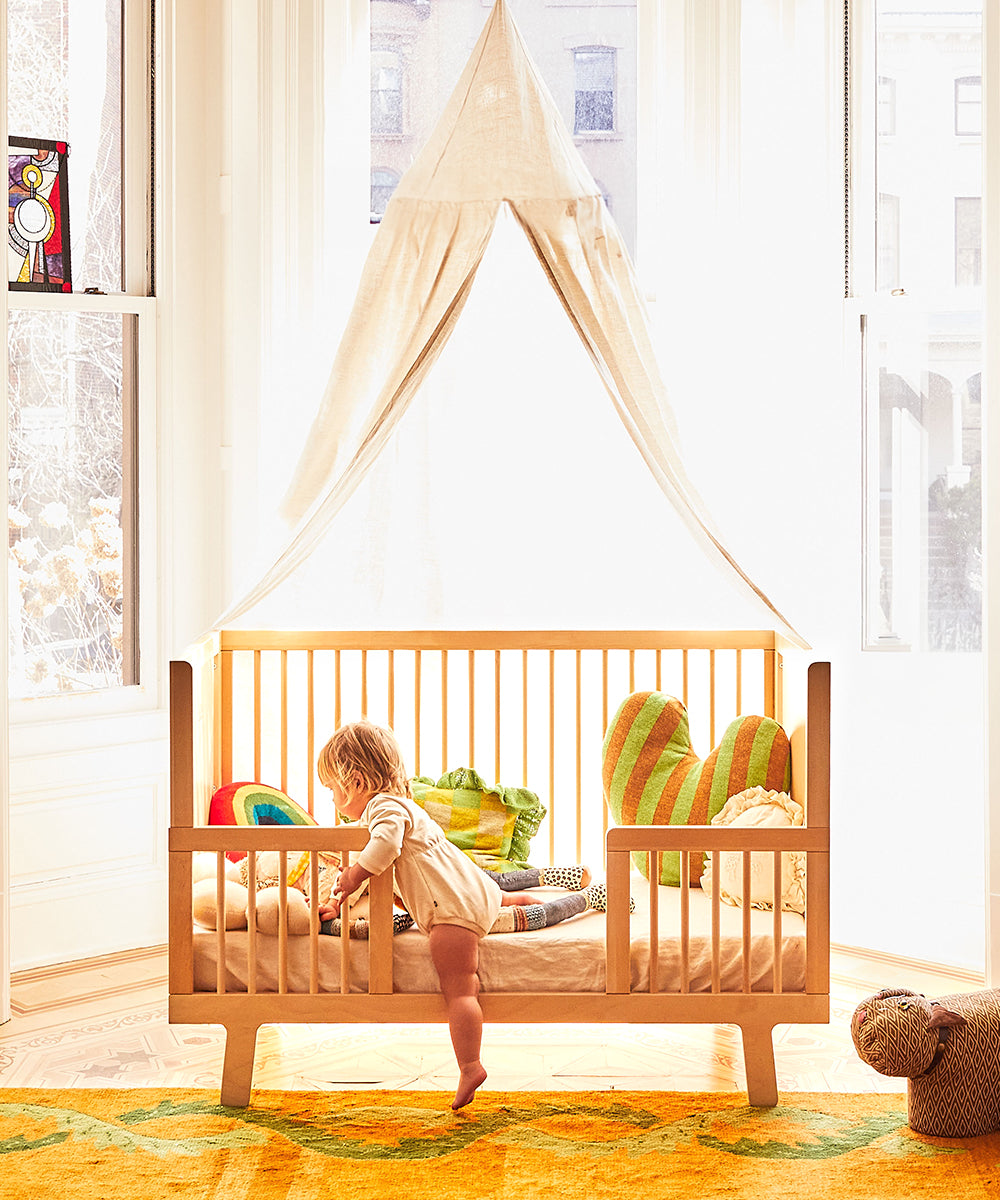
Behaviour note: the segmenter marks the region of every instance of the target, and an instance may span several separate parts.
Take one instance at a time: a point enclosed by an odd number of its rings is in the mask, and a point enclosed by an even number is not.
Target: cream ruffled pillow
[[[803,808],[786,793],[754,787],[731,797],[712,821],[712,825],[723,825],[762,828],[801,826],[803,822]],[[781,908],[803,914],[805,907],[805,853],[785,851],[782,857],[782,885]],[[773,888],[774,870],[772,853],[757,852],[750,855],[751,908],[772,909],[774,903]],[[743,852],[719,852],[720,899],[737,907],[742,905],[743,869]],[[712,891],[712,859],[706,854],[706,865],[700,881],[703,889],[710,895]]]

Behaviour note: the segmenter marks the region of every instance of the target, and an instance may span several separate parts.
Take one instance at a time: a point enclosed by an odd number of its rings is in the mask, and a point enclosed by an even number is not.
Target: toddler
[[[398,743],[389,731],[364,720],[340,727],[323,749],[317,762],[320,782],[331,789],[335,806],[341,814],[368,828],[370,842],[340,874],[329,905],[320,909],[321,918],[337,917],[344,900],[368,878],[395,864],[395,889],[419,927],[428,935],[432,959],[446,1004],[449,1029],[460,1075],[452,1109],[467,1106],[487,1076],[480,1060],[483,1016],[478,999],[479,940],[493,927],[501,907],[532,904],[528,893],[502,890],[498,883],[448,840],[444,832],[413,799]]]

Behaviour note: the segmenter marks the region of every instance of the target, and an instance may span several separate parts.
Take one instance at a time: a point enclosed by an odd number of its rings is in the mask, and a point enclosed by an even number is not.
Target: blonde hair
[[[356,774],[360,775],[365,790],[372,794],[385,793],[412,798],[409,780],[398,743],[390,730],[364,720],[341,726],[328,741],[320,753],[317,766],[320,781],[326,788],[334,782],[344,784]]]

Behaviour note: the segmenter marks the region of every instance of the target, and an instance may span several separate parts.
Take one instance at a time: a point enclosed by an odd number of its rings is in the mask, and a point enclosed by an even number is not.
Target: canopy
[[[309,557],[384,447],[447,342],[463,310],[503,204],[511,210],[590,357],[628,433],[656,481],[698,543],[763,604],[797,643],[803,640],[729,553],[680,461],[676,426],[652,347],[646,316],[624,242],[571,138],[503,0],[497,1],[439,122],[391,198],[367,259],[356,299],[324,393],[283,506],[283,515],[296,526],[290,542],[258,583],[219,620],[224,624],[247,612]],[[570,397],[565,419],[574,420]]]

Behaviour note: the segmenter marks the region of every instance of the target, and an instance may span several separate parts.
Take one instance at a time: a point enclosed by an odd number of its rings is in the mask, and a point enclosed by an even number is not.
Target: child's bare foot
[[[459,1081],[454,1102],[452,1106],[453,1110],[457,1110],[467,1105],[473,1098],[477,1089],[487,1079],[487,1073],[479,1060],[461,1068]]]

